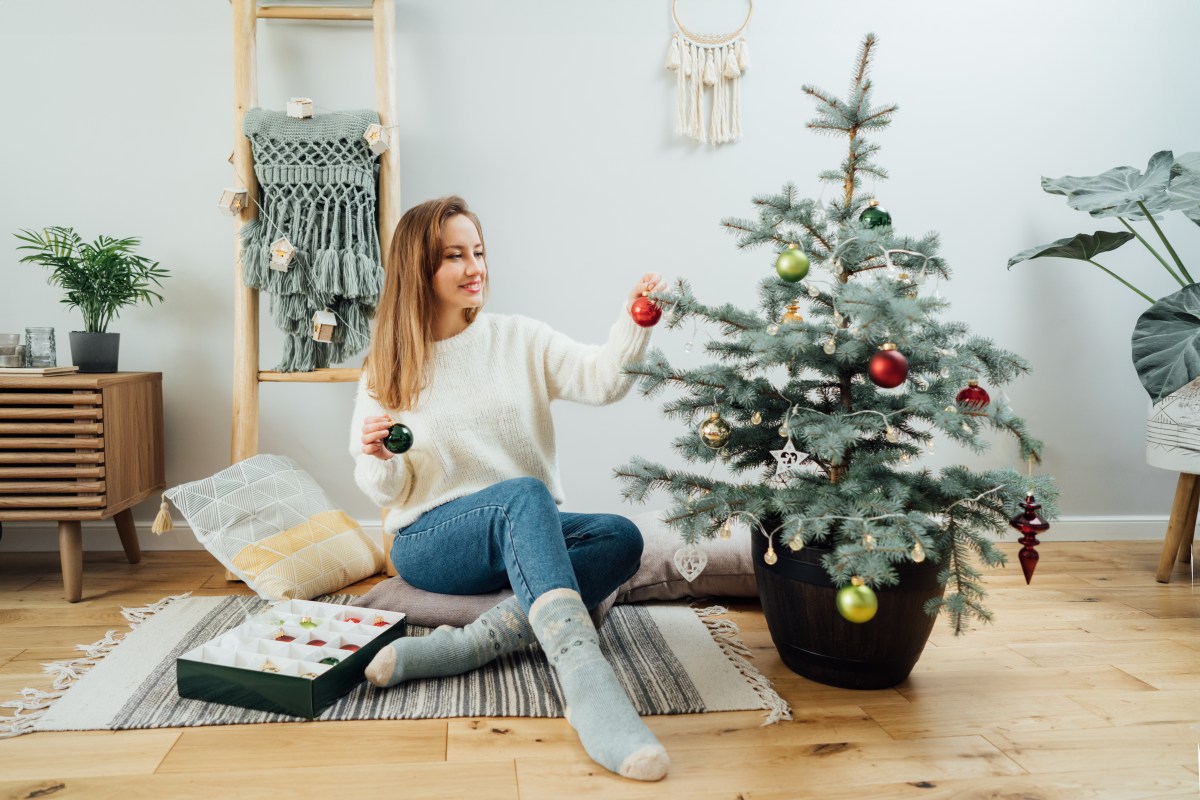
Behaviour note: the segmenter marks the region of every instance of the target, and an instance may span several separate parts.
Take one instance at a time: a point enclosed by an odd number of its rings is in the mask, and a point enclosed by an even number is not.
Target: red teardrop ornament
[[[631,306],[630,313],[635,323],[642,327],[652,327],[659,321],[662,315],[662,309],[648,297],[644,295],[635,300]]]
[[[956,397],[956,403],[964,409],[970,412],[982,412],[990,402],[990,397],[986,390],[978,386],[978,381],[970,380],[967,387],[961,390]]]
[[[1018,555],[1025,578],[1028,586],[1039,559],[1039,555],[1034,548],[1040,543],[1035,534],[1049,530],[1050,525],[1036,513],[1041,507],[1030,492],[1019,505],[1024,510],[1012,518],[1008,524],[1023,535],[1019,540],[1023,546]]]
[[[890,342],[882,345],[880,350],[873,355],[869,362],[867,371],[871,381],[882,388],[893,388],[898,386],[906,380],[908,372],[908,366],[906,357],[896,349],[896,345]]]

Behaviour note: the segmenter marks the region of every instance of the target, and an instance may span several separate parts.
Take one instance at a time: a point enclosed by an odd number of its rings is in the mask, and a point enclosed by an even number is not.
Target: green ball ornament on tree
[[[779,254],[776,261],[776,267],[777,273],[782,280],[791,283],[799,282],[808,274],[810,262],[808,257],[797,245],[791,244],[788,248]]]
[[[853,577],[850,585],[839,589],[836,596],[836,603],[838,610],[842,617],[853,623],[859,624],[867,622],[875,616],[878,610],[878,599],[873,590],[859,577]]]
[[[859,218],[861,222],[865,223],[868,228],[877,228],[892,225],[892,220],[890,214],[880,205],[878,200],[872,199],[867,208],[862,212]]]
[[[414,437],[410,428],[402,423],[398,423],[393,425],[389,428],[388,435],[383,442],[383,447],[390,452],[396,454],[401,454],[409,450],[412,446],[414,442]]]

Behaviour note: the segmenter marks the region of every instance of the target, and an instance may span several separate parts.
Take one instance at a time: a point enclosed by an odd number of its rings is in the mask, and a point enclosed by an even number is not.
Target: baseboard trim
[[[1055,521],[1050,531],[1040,537],[1043,542],[1064,541],[1112,541],[1161,540],[1165,537],[1168,516],[1068,516]],[[52,522],[31,521],[27,522],[3,522],[3,537],[0,541],[0,552],[28,552],[57,551],[57,524]],[[152,520],[136,520],[141,549],[148,551],[203,550],[187,526],[179,525],[173,530],[157,536],[150,532]],[[113,521],[83,522],[84,551],[122,551]],[[369,521],[358,520],[363,530],[373,535],[381,534],[381,526],[377,517]]]

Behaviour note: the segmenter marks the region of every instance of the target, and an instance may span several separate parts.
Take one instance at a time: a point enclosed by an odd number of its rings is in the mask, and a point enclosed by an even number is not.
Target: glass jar
[[[25,331],[26,351],[26,366],[34,368],[55,367],[57,362],[54,327],[27,327]]]

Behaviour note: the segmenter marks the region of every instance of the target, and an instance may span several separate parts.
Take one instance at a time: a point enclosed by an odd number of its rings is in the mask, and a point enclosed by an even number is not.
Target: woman
[[[643,544],[637,527],[621,516],[562,513],[556,507],[562,498],[549,402],[561,398],[600,406],[623,398],[633,383],[620,369],[643,354],[650,332],[633,324],[627,308],[638,295],[667,288],[658,274],[648,273],[635,286],[605,346],[583,346],[526,317],[480,314],[488,285],[480,223],[461,198],[449,197],[420,204],[402,216],[392,241],[374,337],[360,383],[351,438],[357,484],[375,502],[389,509],[385,528],[396,531],[391,557],[401,576],[415,587],[439,593],[476,594],[511,586],[515,594],[463,629],[440,628],[427,637],[403,637],[382,650],[365,670],[371,683],[384,687],[415,678],[460,674],[537,640],[555,668],[567,706],[567,717],[590,756],[606,768],[632,779],[657,780],[664,776],[670,759],[640,718],[601,653],[589,611],[637,571]],[[415,444],[404,454],[394,456],[382,445],[393,422],[403,422],[413,431]]]

